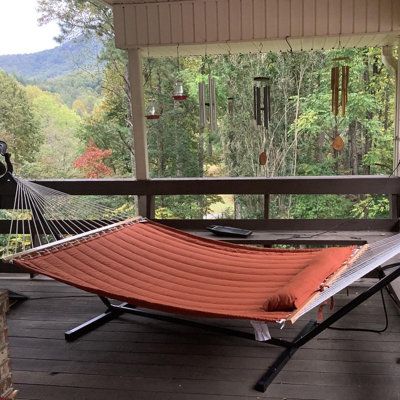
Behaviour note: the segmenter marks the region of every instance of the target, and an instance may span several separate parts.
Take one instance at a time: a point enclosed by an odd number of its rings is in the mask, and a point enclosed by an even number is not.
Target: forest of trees
[[[172,100],[173,85],[177,77],[177,58],[144,59],[146,101],[155,100],[162,111],[161,119],[148,121],[148,137],[150,172],[152,177],[330,175],[369,174],[391,174],[393,167],[394,97],[395,77],[381,62],[381,50],[376,48],[323,51],[239,54],[181,58],[179,77],[184,84],[189,99],[179,103]],[[134,175],[134,157],[130,105],[135,99],[130,98],[127,75],[127,55],[114,47],[111,10],[85,0],[39,0],[42,22],[56,20],[61,27],[60,43],[84,35],[98,38],[103,44],[98,59],[99,67],[91,71],[69,71],[67,75],[35,85],[23,83],[0,71],[0,138],[9,142],[19,174],[29,178],[66,177],[126,177]],[[171,197],[157,198],[157,215],[165,217],[198,218],[211,213],[252,218],[260,216],[262,212],[261,199],[256,196],[216,197]],[[365,217],[365,198],[330,196],[276,196],[272,201],[272,216],[282,218],[337,218],[350,215]],[[209,74],[216,78],[218,127],[213,131],[199,129],[198,83]],[[334,117],[331,111],[331,67],[344,62],[334,60],[342,57],[350,68],[349,96],[346,116]],[[272,116],[268,132],[253,125],[253,80],[254,76],[268,76],[271,84]],[[368,216],[384,216],[387,211],[387,198],[369,198]],[[343,150],[335,151],[331,144],[338,132],[345,142]],[[267,155],[266,165],[260,165],[259,155],[264,150]],[[228,98],[232,99],[233,105],[228,113]]]

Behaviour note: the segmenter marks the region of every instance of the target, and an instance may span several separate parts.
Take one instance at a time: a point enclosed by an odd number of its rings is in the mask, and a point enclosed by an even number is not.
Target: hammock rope
[[[333,296],[378,267],[382,265],[393,257],[400,253],[400,233],[387,238],[383,239],[373,243],[362,246],[358,253],[349,264],[348,268],[341,272],[323,291],[319,293],[306,305],[297,313],[294,315],[293,322],[297,319]]]
[[[8,240],[3,257],[6,258],[25,251],[59,241],[69,237],[78,235],[92,231],[124,221],[132,217],[128,212],[115,210],[90,199],[70,195],[14,176],[16,188]]]

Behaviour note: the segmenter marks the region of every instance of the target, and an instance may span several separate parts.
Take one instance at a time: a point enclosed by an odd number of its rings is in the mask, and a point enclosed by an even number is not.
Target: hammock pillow
[[[302,270],[289,281],[288,284],[282,287],[272,294],[267,297],[263,305],[264,311],[292,311],[301,307],[315,292],[323,290],[323,283],[335,272],[345,265],[347,261],[354,251],[354,247],[344,247],[342,248],[330,248],[321,250],[310,262],[308,266]]]

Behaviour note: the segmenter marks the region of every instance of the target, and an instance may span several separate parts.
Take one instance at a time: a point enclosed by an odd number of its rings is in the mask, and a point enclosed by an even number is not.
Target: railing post
[[[390,195],[390,218],[394,220],[398,220],[400,217],[400,196],[397,194],[394,194]]]
[[[394,169],[395,167],[394,176],[400,176],[399,166],[400,160],[400,53],[397,60],[397,69],[395,70],[396,78],[396,85],[395,108],[395,121],[394,150]],[[398,53],[400,48],[400,40],[398,43]]]
[[[149,179],[148,157],[147,136],[147,132],[145,119],[144,96],[144,90],[142,66],[142,58],[140,49],[128,49],[128,67],[130,87],[131,97],[131,104],[134,148],[135,160],[135,175],[137,180],[145,180]],[[138,209],[139,215],[146,215],[146,196],[138,196]]]
[[[270,194],[264,194],[264,219],[269,219],[270,215]]]
[[[155,217],[155,197],[152,195],[147,195],[146,198],[146,217],[150,219],[154,219]]]

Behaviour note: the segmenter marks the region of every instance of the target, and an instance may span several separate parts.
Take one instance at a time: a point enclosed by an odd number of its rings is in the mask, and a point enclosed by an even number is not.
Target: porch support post
[[[145,180],[149,179],[148,160],[147,135],[145,117],[144,96],[143,79],[141,49],[128,49],[128,68],[131,91],[132,122],[133,128],[133,135],[135,162],[136,174],[136,179],[141,180]],[[140,215],[146,216],[147,212],[146,207],[146,196],[139,196],[138,203],[138,211]]]
[[[394,168],[397,168],[395,172],[395,176],[400,176],[400,167],[398,167],[400,161],[400,53],[397,59],[397,70],[395,71],[396,77],[396,100],[395,105],[396,103],[395,114],[395,140],[394,147],[395,145],[394,156]],[[398,47],[398,51],[400,51],[400,41]]]

